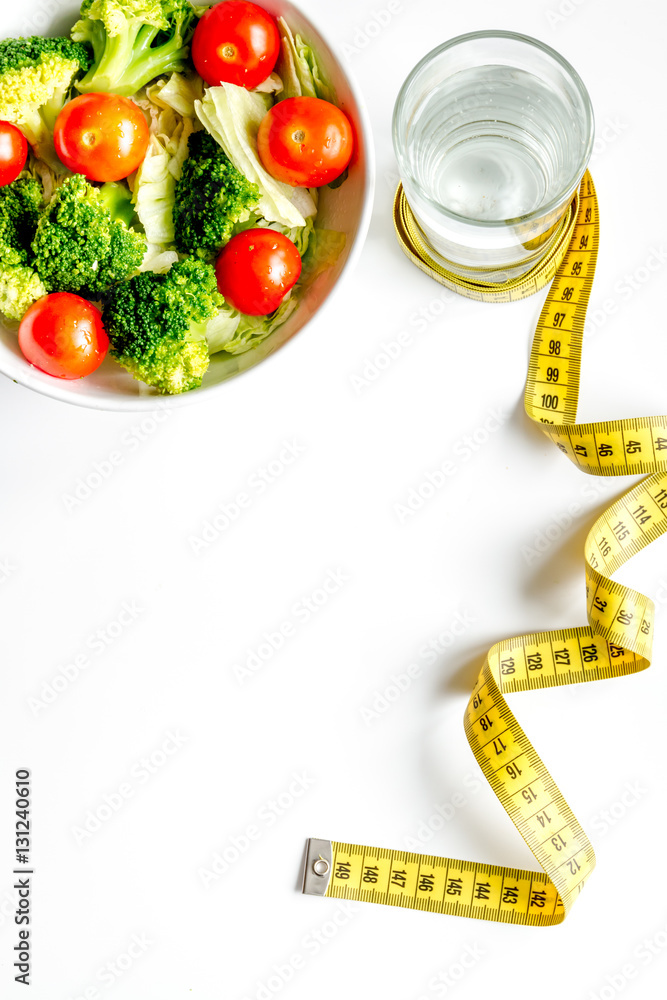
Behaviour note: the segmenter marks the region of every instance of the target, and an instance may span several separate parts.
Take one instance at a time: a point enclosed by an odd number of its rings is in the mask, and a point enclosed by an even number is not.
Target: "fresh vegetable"
[[[244,177],[234,166],[214,138],[204,131],[192,133],[189,140],[189,158],[184,162],[181,177],[175,188],[175,201],[173,213],[176,249],[182,253],[190,253],[210,261],[232,235],[236,224],[246,221],[259,202],[259,188]]]
[[[301,257],[293,242],[281,233],[268,229],[257,228],[243,231],[234,236],[221,251],[216,263],[216,272],[219,291],[234,309],[249,315],[267,315],[275,311],[299,278],[302,267]]]
[[[175,237],[173,219],[173,211],[176,180],[170,169],[172,158],[158,136],[151,136],[146,156],[135,178],[133,197],[135,210],[144,228],[148,243],[158,246],[172,246]]]
[[[272,73],[280,51],[280,37],[274,19],[262,8],[245,0],[227,0],[208,9],[201,18],[195,32],[192,47],[192,58],[198,73],[210,85],[218,86],[224,82],[254,89]]]
[[[285,19],[281,17],[277,21],[281,40],[281,53],[276,68],[283,82],[283,91],[276,96],[279,101],[287,98],[305,96],[316,97],[336,104],[335,91],[329,82],[313,50],[299,34],[293,35]]]
[[[223,307],[218,318],[212,321],[207,330],[207,338],[209,345],[209,353],[214,354],[223,351],[228,354],[239,355],[258,347],[273,333],[282,326],[297,308],[299,303],[295,294],[285,297],[275,312],[265,315],[248,315],[232,310],[227,306]]]
[[[65,105],[55,124],[54,135],[55,148],[62,162],[73,172],[82,174],[92,181],[117,181],[125,178],[137,169],[145,157],[149,141],[149,129],[143,113],[137,105],[125,97],[103,93],[85,93]]]
[[[8,319],[18,321],[22,319],[28,309],[39,299],[46,295],[47,291],[37,272],[32,267],[22,266],[6,266],[0,263],[0,312]]]
[[[46,205],[50,200],[56,188],[62,180],[62,175],[57,173],[44,161],[33,155],[29,155],[26,168],[22,176],[34,178],[41,187],[43,194],[43,201]],[[62,164],[60,164],[60,171],[64,169]]]
[[[80,174],[74,174],[63,181],[40,219],[32,246],[36,267],[48,291],[79,292],[93,299],[103,296],[115,282],[123,281],[138,269],[146,251],[146,238],[122,222],[125,199],[108,193],[104,196]]]
[[[90,62],[89,49],[66,38],[45,38],[36,36],[31,38],[8,39],[0,42],[0,118],[18,126],[38,157],[46,160],[53,169],[62,172],[63,168],[54,151],[52,135],[55,121],[66,101],[73,83],[78,76],[88,68]]]
[[[106,92],[131,97],[153,79],[163,74],[185,69],[191,40],[199,17],[205,8],[193,6],[188,0],[83,0],[80,19],[71,31],[74,41],[91,44],[93,52],[93,63],[88,72],[76,85],[81,93]]]
[[[25,167],[28,154],[28,147],[27,140],[16,126],[9,122],[0,121],[0,187],[11,183],[17,179]]]
[[[258,212],[270,222],[277,222],[288,228],[303,227],[308,216],[316,214],[316,205],[307,189],[292,187],[275,180],[263,167],[257,153],[257,133],[268,109],[267,96],[230,84],[224,84],[220,87],[211,87],[206,91],[203,101],[197,102],[195,106],[198,117],[207,130],[221,146],[236,168],[249,180],[258,185],[260,193]]]
[[[353,150],[353,133],[347,117],[334,104],[312,97],[295,97],[280,102],[269,111],[260,124],[257,137],[258,152],[264,168],[276,179],[295,186],[320,187],[338,178],[348,166]]]
[[[108,339],[103,326],[101,313],[94,305],[79,296],[64,292],[59,292],[40,298],[26,313],[19,327],[19,346],[25,357],[31,364],[50,375],[69,380],[83,377],[95,371],[103,361],[108,349]]]
[[[314,230],[315,220],[311,215],[306,221],[305,226],[289,228],[282,226],[278,223],[268,221],[254,212],[246,222],[238,224],[235,231],[239,232],[250,229],[257,228],[266,228],[271,229],[275,232],[281,233],[292,241],[296,246],[301,256],[306,252],[310,238]]]
[[[39,298],[46,294],[46,289],[33,268],[31,245],[37,226],[43,200],[41,187],[38,181],[31,177],[22,177],[12,183],[0,188],[0,311],[9,319],[20,320],[28,308]]]
[[[319,275],[333,268],[339,259],[346,245],[346,235],[342,232],[320,228],[314,228],[310,234],[306,248],[302,254],[302,271],[300,281],[305,286],[310,286]]]
[[[145,230],[148,242],[157,248],[172,247],[175,238],[173,216],[176,184],[181,175],[183,164],[188,155],[188,141],[194,130],[202,127],[194,115],[194,103],[203,93],[203,83],[199,77],[188,77],[174,73],[169,80],[161,79],[146,89],[145,96],[137,96],[136,101],[151,121],[151,135],[147,153],[133,181],[133,200],[137,214]]]
[[[111,353],[133,376],[164,394],[180,393],[199,386],[210,362],[206,333],[209,322],[213,319],[224,302],[217,290],[215,270],[207,263],[190,258],[174,264],[166,274],[146,272],[114,287],[109,294],[103,313],[104,324],[111,342]]]
[[[114,220],[122,222],[128,227],[132,227],[136,222],[137,218],[134,206],[132,202],[132,193],[126,185],[120,182],[107,182],[99,188],[102,203]]]
[[[192,71],[188,73],[172,73],[169,80],[163,79],[159,80],[151,87],[149,92],[153,101],[160,107],[170,108],[178,114],[182,119],[196,117],[194,106],[195,101],[202,99],[204,92],[204,83],[200,76]]]
[[[61,378],[79,377],[96,368],[106,349],[104,325],[111,331],[112,357],[159,393],[177,393],[200,385],[211,353],[241,354],[256,349],[293,315],[309,285],[336,262],[345,244],[345,235],[316,227],[320,183],[341,184],[347,173],[324,133],[336,116],[335,95],[311,47],[281,19],[244,0],[227,0],[208,9],[184,0],[84,0],[71,38],[11,39],[0,44],[0,310],[7,319],[22,321],[21,346],[31,362]],[[321,106],[313,122],[302,114],[308,103]],[[282,105],[263,125],[262,152],[258,149],[260,127],[273,107]],[[78,323],[87,299],[89,325]],[[289,154],[281,169],[281,142]],[[305,134],[296,151],[294,132]],[[102,325],[95,301],[106,311]],[[295,101],[302,117],[294,121]]]
[[[302,258],[302,269],[297,286],[282,301],[276,311],[267,315],[248,315],[232,309],[227,302],[218,315],[209,325],[207,333],[210,354],[223,351],[229,354],[238,355],[256,348],[289,319],[299,304],[301,288],[308,286],[322,273],[334,266],[345,246],[346,238],[344,233],[314,227],[313,219],[309,218],[305,227],[288,230],[283,229],[276,223],[269,224],[263,219],[252,216],[250,221],[243,226],[248,229],[255,227],[281,232],[295,244]]]
[[[10,184],[0,188],[0,260],[7,265],[26,264],[30,262],[30,247],[36,231],[43,205],[42,189],[38,181],[31,177],[23,177]]]

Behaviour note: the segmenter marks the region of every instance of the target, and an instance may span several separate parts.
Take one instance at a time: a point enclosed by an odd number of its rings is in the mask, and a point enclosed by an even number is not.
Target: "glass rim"
[[[401,86],[395,102],[392,119],[392,134],[394,150],[399,166],[399,173],[403,172],[419,192],[421,198],[438,212],[450,219],[483,229],[495,229],[507,226],[508,222],[515,224],[524,224],[543,217],[557,209],[573,195],[584,174],[592,153],[594,140],[594,114],[590,96],[579,74],[569,62],[552,47],[531,36],[503,30],[485,30],[459,35],[432,49],[414,66]],[[398,124],[399,110],[406,99],[408,89],[426,66],[448,49],[477,39],[509,39],[539,50],[553,59],[571,80],[581,100],[588,132],[588,141],[583,151],[573,180],[568,186],[561,189],[550,201],[529,213],[507,220],[479,220],[449,210],[429,195],[407,167],[398,135]]]

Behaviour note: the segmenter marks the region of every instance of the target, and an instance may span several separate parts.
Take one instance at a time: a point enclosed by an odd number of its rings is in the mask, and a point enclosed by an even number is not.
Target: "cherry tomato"
[[[209,85],[218,86],[225,82],[253,89],[265,80],[274,69],[280,50],[280,36],[274,19],[262,8],[245,0],[226,0],[207,10],[199,20],[192,43],[192,58],[198,73]]]
[[[261,122],[257,138],[259,155],[265,169],[275,178],[293,186],[318,187],[329,183],[338,177],[348,166],[353,152],[353,135],[350,122],[342,111],[329,102],[314,97],[298,97],[282,100],[270,110]]]
[[[106,93],[82,94],[66,104],[57,119],[54,134],[56,152],[64,164],[74,172],[82,174],[90,180],[103,182],[120,180],[127,177],[142,163],[147,151],[150,135],[148,126],[142,110],[128,98]]]
[[[9,184],[16,180],[24,168],[27,160],[28,150],[28,145],[24,136],[16,126],[8,122],[0,121],[0,187]]]
[[[266,315],[277,309],[285,295],[293,286],[300,276],[302,264],[298,250],[292,241],[281,233],[265,228],[253,228],[237,234],[226,245],[219,254],[216,264],[216,270],[219,291],[233,308],[250,315]]]
[[[36,302],[25,314],[19,328],[19,345],[23,354],[30,363],[47,374],[64,379],[76,379],[90,374],[96,370],[103,361],[109,346],[108,338],[103,326],[101,312],[88,301],[76,295],[65,292],[58,292],[46,296]]]

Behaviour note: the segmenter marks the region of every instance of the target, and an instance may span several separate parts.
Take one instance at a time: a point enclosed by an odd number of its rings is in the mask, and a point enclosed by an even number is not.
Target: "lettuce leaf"
[[[226,83],[219,87],[209,87],[202,101],[195,102],[195,110],[200,121],[221,146],[234,165],[251,181],[257,184],[260,190],[259,213],[270,222],[277,222],[289,228],[305,226],[305,217],[316,213],[316,205],[306,188],[294,188],[271,177],[261,164],[257,151],[257,132],[271,102],[271,97]]]
[[[241,313],[232,310],[230,306],[225,305],[214,318],[210,320],[206,328],[206,332],[209,354],[214,354],[227,349],[226,345],[233,341],[235,335],[241,320]]]
[[[280,17],[277,22],[281,38],[281,52],[277,69],[283,81],[284,89],[277,97],[278,101],[288,97],[305,96],[316,97],[336,104],[336,95],[334,89],[326,78],[313,50],[300,35],[294,36],[284,18]]]
[[[265,80],[252,90],[258,93],[270,94],[275,95],[279,93],[284,89],[282,79],[276,72],[272,72]]]
[[[302,259],[307,251],[311,236],[314,232],[314,220],[311,216],[306,222],[306,226],[298,229],[292,229],[290,230],[283,228],[282,232],[295,244]]]
[[[277,310],[267,316],[251,316],[233,311],[229,306],[224,306],[218,317],[211,320],[207,329],[207,337],[210,355],[221,351],[236,355],[244,353],[264,341],[280,326],[285,322],[298,306],[298,297],[293,294],[285,298]],[[225,337],[223,323],[221,316],[226,313],[230,321],[236,320],[236,328]]]
[[[195,72],[186,75],[174,72],[168,81],[162,78],[148,88],[148,95],[154,102],[170,108],[183,117],[195,118],[195,102],[202,99],[204,92],[203,80]]]
[[[132,185],[135,210],[145,230],[149,242],[169,248],[174,242],[175,236],[173,218],[176,181],[180,178],[184,161],[188,154],[188,140],[194,128],[194,121],[182,118],[181,123],[172,137],[152,135],[145,158],[135,175]]]
[[[279,18],[278,24],[281,41],[281,48],[276,67],[283,83],[283,90],[276,97],[276,101],[302,96],[303,93],[296,67],[296,52],[291,40],[291,33],[283,18]]]
[[[176,181],[181,177],[183,164],[188,155],[188,140],[193,131],[202,127],[194,115],[194,101],[203,88],[181,74],[173,73],[169,81],[163,78],[150,85],[135,99],[149,119],[151,136],[144,160],[130,181],[136,213],[145,229],[149,244],[156,244],[165,249],[174,243],[173,211]]]
[[[304,286],[311,284],[323,272],[334,266],[345,248],[346,242],[346,233],[331,230],[314,228],[310,234],[305,251],[302,255],[302,271],[299,281]]]
[[[167,150],[157,136],[153,135],[150,140],[148,149],[144,160],[137,172],[134,184],[133,200],[136,212],[145,230],[148,242],[162,246],[173,245],[175,237],[173,215],[176,179],[169,168],[171,158]]]
[[[165,250],[159,245],[148,243],[147,250],[139,270],[140,272],[149,271],[157,273],[165,273],[169,271],[174,263],[180,259],[178,253],[172,250]]]

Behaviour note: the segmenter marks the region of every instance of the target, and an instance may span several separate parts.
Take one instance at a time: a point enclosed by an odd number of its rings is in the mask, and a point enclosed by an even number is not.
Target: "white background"
[[[643,267],[654,250],[665,252],[664,8],[658,1],[484,0],[460,4],[404,0],[381,30],[372,26],[385,1],[302,5],[339,47],[367,97],[378,153],[377,196],[370,234],[361,262],[332,308],[270,360],[201,404],[175,410],[165,421],[70,408],[4,380],[0,386],[2,660],[0,822],[0,960],[3,998],[26,995],[13,980],[12,783],[16,767],[32,768],[34,805],[33,986],[34,1000],[108,997],[112,1000],[382,997],[389,1000],[510,994],[520,998],[658,997],[667,972],[667,912],[660,855],[664,845],[667,550],[660,541],[626,567],[619,578],[658,599],[655,664],[641,676],[513,699],[515,710],[595,844],[599,866],[565,924],[553,929],[521,928],[304,896],[297,890],[305,838],[315,836],[397,848],[421,834],[426,852],[534,868],[532,857],[481,777],[463,734],[462,713],[487,646],[513,634],[585,623],[583,542],[594,517],[632,480],[597,480],[579,473],[524,416],[522,397],[530,340],[545,293],[518,304],[493,307],[450,296],[408,263],[392,236],[391,206],[396,180],[390,133],[392,103],[409,68],[434,45],[461,32],[492,27],[522,31],[553,45],[579,69],[592,95],[599,135],[592,167],[602,208],[602,244],[584,353],[580,420],[665,412],[665,256],[654,272]],[[395,507],[447,458],[458,471],[416,514],[401,519]],[[251,505],[197,555],[191,540],[243,491]],[[295,633],[242,684],[233,670],[288,621]],[[204,870],[253,824],[259,836],[226,872],[204,886]],[[353,383],[403,330],[414,337],[385,370],[361,387]],[[411,663],[421,671],[401,697],[371,719],[367,710]],[[347,578],[315,615],[294,606],[320,588],[331,571]],[[89,663],[43,708],[34,704],[80,655]],[[259,471],[286,458],[285,441],[302,452],[260,493]],[[435,834],[429,832],[457,792],[466,800]],[[131,793],[110,818],[104,802],[124,785]],[[441,654],[431,663],[419,650],[440,635]],[[83,839],[80,832],[98,809],[107,819]],[[21,28],[21,15],[2,10],[3,28]],[[503,421],[492,434],[482,430],[490,414]],[[456,638],[449,632],[457,616],[468,624]],[[539,556],[534,545],[548,533],[554,539]],[[309,787],[296,797],[295,773]]]

